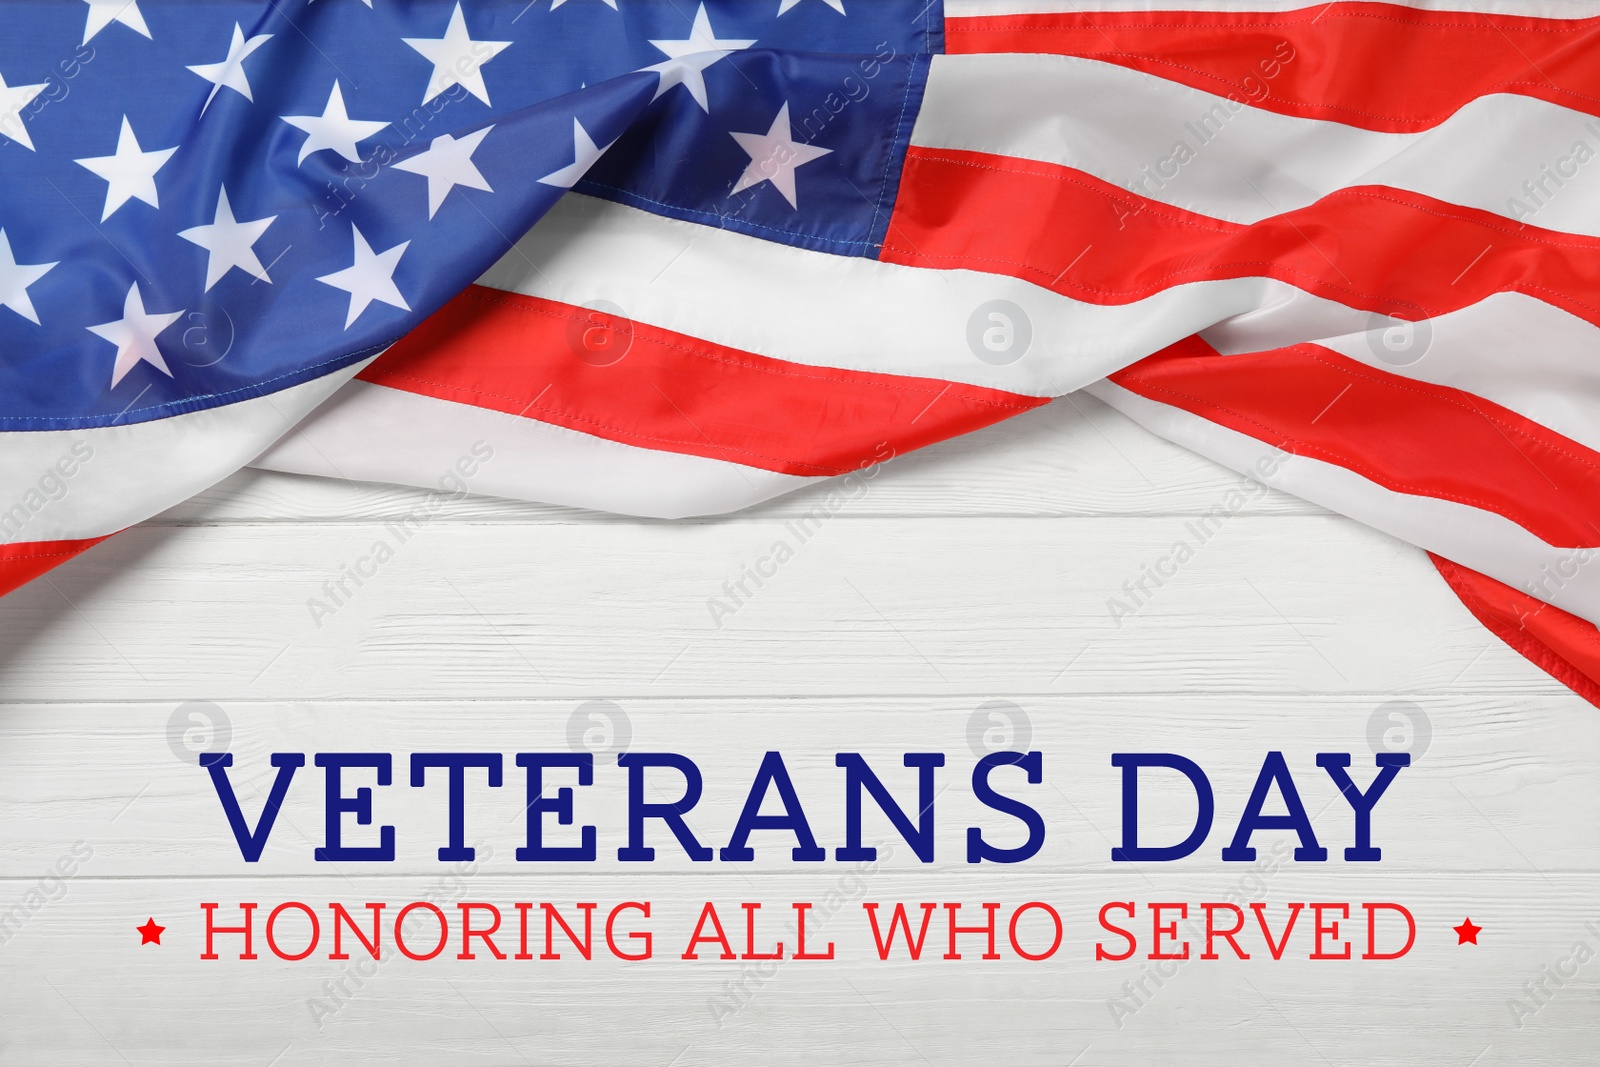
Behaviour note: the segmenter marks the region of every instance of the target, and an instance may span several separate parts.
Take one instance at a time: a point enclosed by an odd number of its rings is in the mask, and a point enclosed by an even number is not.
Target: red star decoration
[[[1468,917],[1462,924],[1452,928],[1458,935],[1458,944],[1469,944],[1477,945],[1477,937],[1482,928],[1473,924]]]
[[[160,938],[166,927],[156,924],[152,916],[143,926],[135,927],[141,936],[141,945],[152,943],[159,945],[161,944]]]

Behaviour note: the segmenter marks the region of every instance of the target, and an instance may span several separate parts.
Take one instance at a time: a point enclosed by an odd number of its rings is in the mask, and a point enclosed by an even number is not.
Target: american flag
[[[472,4],[353,0],[7,0],[0,26],[0,592],[247,466],[431,487],[480,441],[494,441],[473,491],[641,515],[673,517],[731,511],[1087,390],[1151,430],[1223,464],[1427,549],[1462,600],[1493,631],[1585,697],[1600,696],[1600,5],[1572,0],[1145,2],[1141,0],[476,0]]]

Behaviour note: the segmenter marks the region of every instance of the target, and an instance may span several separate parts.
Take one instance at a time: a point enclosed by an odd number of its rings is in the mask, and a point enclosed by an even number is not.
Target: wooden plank
[[[1274,492],[1247,493],[1201,542],[1192,525],[1240,482],[1083,397],[889,463],[867,493],[795,532],[824,489],[722,519],[666,524],[474,498],[428,509],[424,492],[247,472],[8,597],[0,618],[0,1063],[296,1064],[793,1063],[1239,1064],[1570,1064],[1583,1061],[1600,997],[1600,968],[1575,948],[1600,955],[1600,717],[1472,621],[1417,550]],[[652,900],[659,956],[650,962],[469,960],[407,961],[203,961],[200,901],[326,902],[493,901],[514,917],[513,901]],[[756,862],[693,864],[663,842],[658,863],[618,863],[626,790],[613,751],[623,735],[631,751],[680,751],[700,763],[708,787],[689,824],[712,848],[726,844],[762,751],[781,750],[821,845],[841,843],[843,792],[834,752],[859,751],[906,797],[905,751],[943,751],[935,863],[923,866],[869,813],[867,839],[886,846],[882,865],[790,862],[784,833],[755,834]],[[1417,915],[1418,945],[1401,961],[1308,961],[1302,941],[1281,961],[1187,961],[1153,980],[1150,960],[1094,961],[1101,903],[1224,900],[1397,900]],[[600,860],[589,866],[519,864],[526,782],[513,764],[499,790],[469,772],[468,827],[481,863],[440,863],[446,828],[441,772],[414,789],[405,761],[412,751],[577,751],[599,753],[596,785],[578,793],[578,817],[599,827]],[[860,902],[934,902],[1051,901],[1067,926],[1062,949],[1048,960],[952,960],[930,959],[877,962]],[[1177,751],[1203,764],[1217,791],[1217,819],[1201,852],[1174,864],[1112,864],[1121,813],[1111,751]],[[773,965],[678,958],[702,902],[716,900],[737,939],[741,902],[839,901],[821,929],[840,958]],[[965,864],[965,827],[1021,835],[971,794],[972,763],[1019,724],[1046,758],[1046,782],[1025,788],[1049,827],[1042,853],[1017,866]],[[395,753],[395,784],[375,789],[378,822],[397,826],[395,864],[315,863],[324,832],[323,780],[310,755],[333,750]],[[193,712],[225,724],[246,815],[259,812],[274,750],[308,754],[259,866],[244,863],[193,751]],[[1284,751],[1331,861],[1288,863],[1289,833],[1262,832],[1254,865],[1219,861],[1265,752]],[[1374,751],[1396,745],[1418,755],[1374,816],[1381,864],[1343,863],[1354,816],[1313,761],[1319,751],[1351,751],[1365,783]],[[1151,835],[1181,836],[1194,801],[1157,781],[1141,799]],[[1183,538],[1194,554],[1158,584],[1145,571]],[[382,540],[393,554],[358,585],[343,576]],[[168,927],[161,946],[141,945],[133,929],[151,916]],[[1485,929],[1480,945],[1458,945],[1450,928],[1468,916]],[[1107,601],[1120,596],[1138,609],[1114,618]]]
[[[1014,847],[1025,839],[1020,823],[977,802],[970,781],[979,754],[1016,745],[1043,753],[1043,782],[1029,786],[1020,771],[995,772],[994,785],[1038,809],[1048,830],[1043,849],[1019,869],[1096,874],[1114,886],[1129,870],[1109,857],[1121,839],[1120,774],[1109,758],[1116,751],[1178,752],[1201,764],[1215,789],[1217,812],[1207,844],[1178,866],[1204,880],[1239,868],[1220,861],[1267,752],[1283,751],[1334,871],[1352,840],[1354,814],[1315,759],[1318,752],[1352,753],[1352,778],[1364,786],[1376,774],[1374,751],[1395,749],[1416,755],[1380,803],[1372,825],[1384,872],[1600,872],[1600,823],[1565,816],[1600,809],[1600,718],[1578,698],[1441,696],[1395,704],[1390,699],[1168,695],[973,699],[678,699],[597,704],[568,701],[251,702],[192,707],[168,704],[10,705],[0,717],[0,826],[6,827],[0,878],[34,879],[82,837],[95,851],[86,873],[102,877],[338,874],[349,879],[392,874],[439,875],[437,851],[447,840],[445,772],[430,771],[421,789],[410,785],[411,752],[489,751],[503,756],[504,786],[488,788],[483,770],[468,771],[467,842],[492,849],[491,873],[681,873],[725,877],[791,869],[792,834],[758,832],[754,863],[690,862],[658,823],[651,832],[661,856],[649,865],[618,863],[614,851],[626,842],[627,784],[615,752],[678,752],[696,761],[706,792],[688,822],[702,842],[726,846],[765,751],[781,751],[817,841],[830,850],[844,844],[844,778],[834,753],[860,751],[908,810],[916,810],[916,775],[901,764],[906,752],[943,752],[947,764],[937,772],[935,870],[967,872],[966,827],[979,825],[994,842]],[[518,864],[512,851],[526,842],[527,776],[513,761],[517,752],[593,753],[595,785],[577,790],[576,816],[599,830],[596,864]],[[324,844],[325,773],[312,764],[316,752],[390,752],[394,784],[375,789],[376,824],[396,826],[397,861],[381,864],[315,862],[312,850]],[[268,762],[274,751],[305,754],[259,864],[246,866],[207,773],[192,754],[211,745],[235,754],[230,778],[252,827],[278,772]],[[1193,792],[1154,771],[1140,802],[1147,841],[1182,840],[1195,820]],[[665,770],[652,777],[651,800],[677,795],[681,778]],[[377,831],[346,818],[350,844],[376,844]],[[576,842],[578,833],[547,820],[553,842]],[[351,770],[345,792],[374,782],[373,772]],[[571,771],[550,771],[547,793],[574,781]],[[873,815],[869,831],[894,840],[888,821]],[[1269,831],[1261,847],[1294,835]]]
[[[1596,989],[1592,961],[1516,1026],[1508,1008],[1529,981],[1596,935],[1573,917],[1593,913],[1594,876],[1368,874],[1358,878],[1295,871],[1274,882],[1266,899],[1277,917],[1288,901],[1400,900],[1418,917],[1418,943],[1407,957],[1391,962],[1309,961],[1309,937],[1274,962],[1251,940],[1252,959],[1172,963],[1161,986],[1150,982],[1150,961],[1094,961],[1095,913],[1109,899],[1200,901],[1208,888],[1192,875],[1154,875],[1134,888],[1110,889],[1102,879],[1011,872],[1005,878],[879,871],[850,884],[831,873],[763,876],[758,887],[649,876],[518,878],[481,874],[466,879],[465,899],[494,902],[515,919],[513,902],[651,900],[655,959],[625,964],[598,947],[594,960],[494,960],[477,941],[473,960],[457,960],[458,943],[432,962],[387,958],[277,960],[258,942],[259,960],[240,961],[238,936],[218,941],[233,957],[206,962],[198,901],[275,903],[383,900],[393,908],[440,892],[423,878],[373,880],[354,890],[337,879],[75,880],[3,949],[4,1058],[7,1063],[95,1064],[588,1063],[958,1064],[997,1056],[1007,1063],[1132,1065],[1165,1062],[1231,1067],[1236,1063],[1469,1064],[1568,1065],[1591,1038]],[[1006,951],[999,960],[925,958],[878,962],[861,903],[963,903],[1052,903],[1067,933],[1055,956],[1031,964]],[[678,959],[707,899],[738,920],[741,899],[820,901],[833,890],[841,904],[819,932],[836,947],[834,961],[746,962]],[[1458,946],[1450,930],[1466,910],[1489,932],[1478,946]],[[133,929],[151,915],[168,927],[160,946],[139,944]],[[963,957],[983,951],[982,935],[958,940]],[[1127,991],[1142,980],[1147,993],[1130,1013]],[[300,932],[284,920],[283,946]]]
[[[1171,518],[993,518],[820,520],[803,539],[795,523],[532,525],[419,523],[416,529],[347,525],[135,528],[11,596],[0,618],[0,673],[9,700],[305,698],[606,697],[658,695],[1191,692],[1565,692],[1494,639],[1461,607],[1419,551],[1344,519],[1315,515],[1224,519],[1202,544],[1193,519]],[[1184,539],[1194,554],[1158,585],[1147,575]],[[759,588],[746,577],[743,596],[729,590],[755,567],[772,572]],[[347,576],[356,566],[374,572],[358,587]]]

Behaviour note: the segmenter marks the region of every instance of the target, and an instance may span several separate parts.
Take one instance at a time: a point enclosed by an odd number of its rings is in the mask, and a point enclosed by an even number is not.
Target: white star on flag
[[[119,22],[150,40],[151,34],[137,5],[137,0],[85,0],[89,8],[82,43],[85,44],[113,22]]]
[[[552,0],[551,9],[553,11],[560,8],[568,0]],[[617,0],[600,0],[613,10],[618,10]]]
[[[280,116],[282,120],[306,132],[308,136],[301,149],[296,163],[303,163],[308,156],[317,150],[331,149],[350,162],[361,162],[356,144],[374,135],[388,126],[388,122],[351,119],[347,112],[340,83],[336,80],[322,116]]]
[[[249,222],[236,221],[224,186],[220,191],[213,223],[190,228],[179,232],[178,236],[208,250],[205,291],[209,291],[229,270],[236,267],[260,280],[272,282],[252,246],[276,219],[276,215]]]
[[[468,33],[459,1],[455,7],[444,35],[441,39],[401,38],[404,42],[433,64],[433,71],[421,102],[426,103],[454,84],[459,84],[484,103],[490,105],[490,98],[483,80],[482,68],[513,42],[507,41],[473,41]]]
[[[242,66],[243,61],[262,45],[272,38],[273,34],[260,34],[245,40],[240,24],[236,23],[232,33],[232,39],[226,56],[220,63],[191,65],[187,69],[214,84],[202,108],[202,115],[221,88],[226,87],[237,91],[248,101],[253,102],[251,89]]]
[[[159,209],[159,202],[154,176],[176,151],[177,147],[146,152],[142,150],[127,119],[123,116],[115,155],[78,159],[74,161],[109,182],[101,220],[105,221],[130,199],[137,199]]]
[[[488,133],[493,129],[492,125],[460,138],[445,134],[433,139],[428,150],[394,164],[395,169],[424,176],[427,180],[429,210],[428,216],[431,220],[452,189],[457,186],[491,192],[492,188],[472,161],[472,156]]]
[[[611,144],[601,147],[596,146],[578,120],[574,117],[574,162],[539,179],[539,183],[565,188],[571,188],[609,148]]]
[[[34,147],[29,134],[22,120],[22,111],[47,87],[47,83],[12,87],[6,84],[4,77],[0,75],[0,135],[10,139],[33,151]]]
[[[756,42],[752,40],[717,39],[711,26],[703,2],[696,12],[689,38],[681,41],[651,40],[653,46],[669,57],[667,61],[642,69],[659,74],[660,79],[654,99],[658,98],[677,85],[683,85],[703,111],[710,113],[703,74],[704,70],[733,51],[747,49]]]
[[[17,264],[4,229],[0,229],[0,307],[8,308],[37,325],[40,321],[27,291],[28,287],[37,281],[57,264],[56,262],[30,265]]]
[[[126,297],[122,319],[87,328],[90,332],[118,346],[111,381],[112,389],[141,361],[148,363],[167,376],[172,375],[156,343],[156,337],[183,315],[183,309],[170,313],[151,314],[146,312],[141,292],[136,282],[130,288]]]
[[[410,241],[406,241],[381,253],[375,253],[359,230],[352,225],[354,241],[354,265],[316,280],[348,292],[350,299],[345,328],[349,328],[374,299],[409,312],[409,306],[391,278]]]
[[[785,101],[766,134],[730,133],[751,160],[731,192],[736,193],[769,180],[793,207],[798,208],[795,169],[833,151],[797,142],[792,139],[788,105]]]
[[[780,16],[797,6],[802,0],[780,0],[780,6],[778,14]],[[843,0],[823,0],[827,5],[843,15],[847,14],[843,5]]]

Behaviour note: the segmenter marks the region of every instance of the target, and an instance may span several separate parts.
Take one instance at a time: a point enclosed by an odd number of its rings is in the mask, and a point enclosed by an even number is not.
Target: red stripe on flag
[[[1326,3],[1286,12],[1167,11],[1067,12],[946,19],[946,46],[949,53],[1049,53],[1084,57],[1124,66],[1270,111],[1389,132],[1413,132],[1434,127],[1471,100],[1492,93],[1517,93],[1600,115],[1600,64],[1594,59],[1600,40],[1600,19],[1550,19],[1459,11],[1436,11],[1367,2]]]
[[[106,539],[98,537],[89,539],[42,542],[26,542],[0,545],[0,597],[6,594]]]
[[[1467,392],[1389,374],[1314,344],[1223,357],[1198,337],[1191,337],[1110,376],[1112,382],[1148,399],[1186,411],[1289,452],[1339,465],[1393,491],[1456,502],[1504,516],[1551,545],[1571,547],[1600,545],[1600,454],[1516,413]]]
[[[1430,553],[1430,557],[1443,577],[1473,615],[1505,643],[1592,704],[1600,707],[1600,632],[1593,624],[1482,574]]]
[[[1341,189],[1308,206],[1247,225],[1220,220],[1154,201],[1076,169],[1048,163],[975,152],[912,147],[906,156],[901,187],[880,259],[908,265],[1007,274],[1089,303],[1122,304],[1149,297],[1178,284],[1244,277],[1271,277],[1351,307],[1417,320],[1468,306],[1495,292],[1519,291],[1600,325],[1600,238],[1557,233],[1382,185]]]
[[[405,337],[359,376],[363,381],[549,423],[620,443],[726,461],[797,476],[835,475],[996,422],[1045,403],[1047,399],[931,379],[801,365],[750,353],[579,306],[473,285]]]

